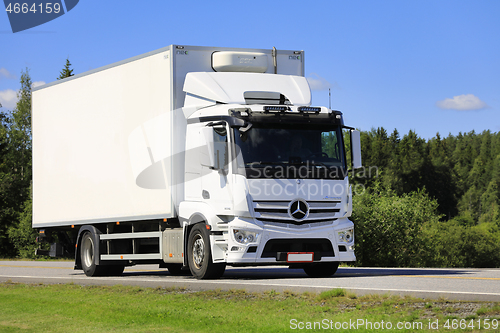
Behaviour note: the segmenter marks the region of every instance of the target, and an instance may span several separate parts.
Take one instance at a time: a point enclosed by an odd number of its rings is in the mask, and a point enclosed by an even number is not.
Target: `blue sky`
[[[313,104],[328,106],[328,86],[332,93],[332,108],[344,112],[346,124],[365,130],[384,126],[390,134],[395,127],[402,135],[412,130],[425,139],[433,138],[438,131],[443,136],[462,132],[490,130],[496,133],[500,128],[500,0],[462,1],[344,1],[333,0],[323,1],[183,1],[81,0],[74,9],[55,20],[22,32],[12,33],[6,11],[0,12],[0,101],[3,111],[13,108],[21,71],[28,66],[33,82],[55,82],[68,56],[76,74],[173,44],[254,48],[272,48],[305,51],[305,70],[313,90]]]

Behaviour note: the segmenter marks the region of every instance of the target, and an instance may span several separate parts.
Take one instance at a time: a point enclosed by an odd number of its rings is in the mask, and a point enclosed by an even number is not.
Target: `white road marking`
[[[463,291],[446,291],[424,290],[400,289],[353,287],[332,286],[316,285],[310,285],[290,284],[284,285],[276,283],[258,282],[232,281],[232,285],[261,286],[267,286],[285,288],[291,287],[302,288],[325,289],[343,288],[349,290],[357,290],[383,292],[393,292],[416,293],[450,294],[471,295],[494,296],[500,296],[500,293],[467,292]],[[122,282],[126,281],[141,282],[154,282],[159,283],[164,282],[173,283],[196,284],[206,284],[227,285],[229,281],[207,281],[179,279],[171,278],[173,279],[164,280],[141,278],[140,279],[128,278],[92,277],[80,277],[76,276],[68,277],[56,277],[34,276],[22,276],[0,275],[0,278],[28,278],[51,279],[67,279],[93,281],[98,281],[102,280],[107,281],[115,281]]]

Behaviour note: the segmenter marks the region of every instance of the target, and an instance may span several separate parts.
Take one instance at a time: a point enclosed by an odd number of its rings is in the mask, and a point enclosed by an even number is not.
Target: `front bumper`
[[[314,223],[303,225],[294,225],[288,224],[278,225],[263,224],[259,220],[257,225],[252,219],[236,218],[228,224],[228,233],[223,236],[227,242],[218,248],[224,252],[226,263],[236,265],[264,265],[275,264],[290,265],[287,259],[289,253],[313,253],[313,262],[338,262],[355,261],[354,246],[354,237],[348,242],[340,240],[339,232],[355,229],[353,223],[347,218],[338,219],[330,222]],[[247,230],[259,234],[254,242],[243,244],[236,241],[233,230]]]

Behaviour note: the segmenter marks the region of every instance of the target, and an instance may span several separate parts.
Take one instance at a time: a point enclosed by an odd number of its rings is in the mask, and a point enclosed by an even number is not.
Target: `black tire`
[[[336,273],[337,269],[338,269],[339,263],[337,262],[327,262],[323,263],[314,263],[303,267],[304,271],[308,276],[313,277],[329,277]]]
[[[95,254],[96,246],[95,248],[94,238],[91,232],[85,232],[82,237],[80,247],[81,265],[85,275],[90,277],[95,276],[101,275],[102,269],[97,266],[95,262]]]
[[[188,239],[188,246],[187,250],[188,254],[188,262],[191,273],[196,279],[212,279],[221,277],[225,271],[226,263],[219,263],[217,264],[213,263],[210,247],[209,233],[205,224],[199,223],[192,228]]]
[[[95,254],[96,247],[94,242],[94,238],[91,232],[85,232],[82,237],[80,244],[80,251],[81,265],[85,275],[90,277],[97,276],[115,276],[123,274],[124,266],[122,265],[112,265],[106,266],[100,265],[96,265],[95,260],[96,252]]]
[[[191,275],[189,270],[182,270],[182,264],[167,264],[166,267],[168,270],[170,275],[175,276]]]
[[[104,270],[103,275],[110,276],[119,276],[123,273],[125,266],[121,265],[111,265],[107,266],[98,266],[104,268]]]

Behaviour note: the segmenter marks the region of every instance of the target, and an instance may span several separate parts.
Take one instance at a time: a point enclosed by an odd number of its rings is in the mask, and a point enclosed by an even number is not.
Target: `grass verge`
[[[483,331],[489,322],[489,331],[499,331],[500,307],[498,303],[474,302],[452,302],[444,300],[431,301],[413,298],[384,295],[357,296],[342,289],[336,289],[319,294],[309,293],[277,292],[251,293],[240,290],[194,292],[179,288],[144,288],[124,286],[83,286],[71,284],[57,285],[7,283],[0,283],[0,332],[218,332],[291,332],[295,331],[320,332],[328,331],[361,332],[393,331],[404,332],[448,332],[455,330]]]

